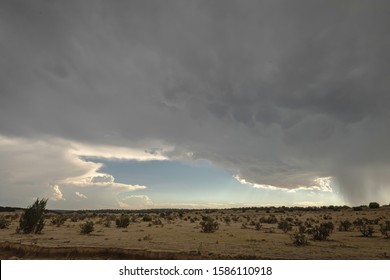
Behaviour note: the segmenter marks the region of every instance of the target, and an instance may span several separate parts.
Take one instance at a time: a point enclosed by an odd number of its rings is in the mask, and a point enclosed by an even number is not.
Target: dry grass
[[[325,209],[313,212],[303,211],[298,211],[279,213],[249,210],[245,211],[223,210],[210,213],[203,213],[192,211],[187,212],[181,217],[177,215],[166,217],[161,217],[157,214],[150,214],[154,220],[143,221],[142,216],[135,215],[131,216],[132,223],[125,229],[105,226],[98,214],[88,218],[95,223],[95,230],[89,235],[80,235],[80,226],[84,221],[80,220],[76,222],[72,221],[71,216],[60,227],[47,221],[42,234],[16,234],[15,230],[19,222],[15,218],[8,227],[0,230],[0,259],[16,258],[39,259],[66,259],[70,258],[81,259],[137,258],[186,259],[227,259],[232,258],[263,259],[390,259],[390,239],[386,239],[380,232],[380,224],[390,219],[390,207],[382,207],[378,209],[365,209],[358,211],[347,209],[336,211]],[[299,230],[299,225],[306,223],[314,226],[324,222],[334,222],[334,229],[327,241],[312,241],[308,233],[309,245],[297,247],[292,243],[291,234]],[[339,222],[347,220],[352,222],[359,218],[370,220],[374,229],[373,237],[362,237],[359,226],[355,225],[350,231],[339,231]],[[293,225],[292,231],[285,233],[276,224],[261,223],[261,228],[258,227],[259,219],[268,217],[272,214],[279,220],[288,219]],[[207,215],[217,220],[220,228],[215,233],[202,233],[200,224],[202,217]],[[108,219],[115,220],[119,215],[111,215]]]

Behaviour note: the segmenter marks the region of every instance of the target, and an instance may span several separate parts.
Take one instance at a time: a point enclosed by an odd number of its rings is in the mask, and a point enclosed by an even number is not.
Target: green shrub
[[[307,231],[312,235],[313,240],[322,241],[327,240],[327,239],[330,235],[332,232],[334,228],[334,226],[332,222],[328,222],[326,223],[321,223],[318,227],[318,225]]]
[[[89,234],[94,231],[94,225],[93,221],[88,221],[84,222],[84,223],[80,225],[80,234]]]
[[[212,233],[218,230],[219,226],[218,222],[213,219],[214,218],[208,217],[203,217],[203,220],[200,224],[202,228],[202,232],[207,233]]]
[[[104,226],[109,228],[111,225],[111,218],[110,217],[106,217],[102,222]]]
[[[379,203],[375,202],[370,202],[369,205],[370,210],[371,209],[375,209],[380,207]]]
[[[51,223],[52,225],[56,225],[58,227],[64,224],[67,219],[67,217],[63,215],[57,215],[53,217],[52,216]]]
[[[34,204],[28,207],[21,216],[19,222],[19,227],[17,228],[17,232],[27,234],[31,233],[40,234],[42,231],[45,224],[44,221],[45,220],[44,213],[45,209],[48,199],[40,199],[42,200],[37,199],[34,203]]]
[[[385,223],[380,225],[380,231],[385,237],[386,238],[390,238],[390,221],[385,221]]]
[[[261,217],[259,220],[261,223],[274,224],[278,223],[278,221],[276,217],[274,216],[276,215],[271,215],[268,217]]]
[[[144,215],[142,219],[144,222],[152,222],[153,218],[149,215]]]
[[[340,221],[339,230],[340,231],[349,231],[351,229],[352,225],[352,223],[348,220],[344,220],[346,221]]]
[[[300,232],[297,232],[293,234],[292,233],[291,238],[292,240],[294,245],[299,246],[304,246],[308,244],[308,241],[305,234]]]
[[[11,221],[7,220],[4,216],[0,216],[0,229],[4,229],[8,228],[9,224],[10,226]]]
[[[130,223],[130,217],[127,215],[123,214],[122,213],[120,217],[116,219],[116,226],[119,228],[127,228]]]
[[[281,220],[278,224],[278,228],[282,230],[285,233],[292,230],[292,225],[289,221],[285,220]]]

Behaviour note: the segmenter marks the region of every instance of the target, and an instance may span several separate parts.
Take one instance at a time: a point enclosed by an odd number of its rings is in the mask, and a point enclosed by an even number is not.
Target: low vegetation
[[[308,242],[307,238],[305,234],[301,232],[296,232],[290,236],[292,240],[294,245],[299,246],[304,246],[308,244]]]
[[[94,231],[94,225],[93,221],[91,221],[89,220],[85,222],[80,225],[80,234],[87,235],[85,234],[89,234]]]
[[[4,229],[8,228],[11,222],[11,221],[7,219],[2,215],[1,217],[0,215],[0,229]]]
[[[34,203],[34,204],[28,207],[21,216],[19,222],[19,227],[17,228],[17,232],[19,233],[30,234],[28,233],[40,234],[44,228],[45,222],[44,223],[45,218],[44,214],[46,205],[48,200],[46,199],[40,199],[42,200],[37,199]]]
[[[286,220],[281,220],[278,224],[278,229],[281,229],[284,233],[288,233],[287,232],[292,230],[292,226],[291,222],[290,222]]]
[[[207,217],[203,217],[203,219],[200,223],[202,230],[202,232],[207,233],[212,233],[218,230],[219,229],[219,225],[217,221],[216,221],[212,218],[208,216]]]
[[[375,208],[369,206],[359,206],[363,210],[356,212],[352,208],[330,207],[313,207],[308,210],[299,208],[279,207],[259,209],[255,208],[237,209],[178,210],[166,209],[107,211],[53,211],[45,209],[45,200],[38,200],[26,209],[18,209],[17,211],[0,213],[0,240],[10,241],[19,244],[38,244],[37,246],[65,247],[86,246],[110,248],[118,247],[131,249],[136,248],[159,252],[172,251],[195,254],[201,258],[214,258],[214,256],[230,258],[310,258],[319,259],[346,258],[389,259],[390,253],[387,243],[390,238],[390,207],[386,205]],[[21,225],[33,220],[35,216],[41,217],[36,222],[36,227],[29,233],[43,232],[42,237],[34,235],[15,235],[15,227],[19,228],[18,232],[27,234],[28,230],[21,230]],[[42,214],[31,215],[31,209]],[[44,224],[44,231],[40,225]],[[324,248],[333,248],[325,251]]]
[[[339,225],[339,231],[347,231],[351,230],[351,229],[353,225],[349,220],[343,220],[345,221],[341,221]]]
[[[372,225],[364,224],[364,225],[360,227],[360,231],[363,237],[372,237],[374,232],[374,229]]]
[[[385,236],[385,238],[390,238],[390,221],[388,221],[390,220],[386,221],[380,225],[380,230],[381,234]]]
[[[130,222],[130,218],[129,216],[125,214],[121,214],[121,216],[120,217],[116,219],[116,226],[119,228],[127,228],[129,226]]]
[[[307,231],[312,235],[312,239],[318,241],[323,241],[328,239],[334,228],[334,226],[332,222],[324,222],[326,223],[321,223],[318,227],[318,225]]]

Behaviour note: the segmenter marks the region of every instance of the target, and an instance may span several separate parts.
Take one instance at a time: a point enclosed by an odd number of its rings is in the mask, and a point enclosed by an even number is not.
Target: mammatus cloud
[[[240,179],[258,186],[271,186],[284,189],[317,188],[328,191],[333,185],[349,204],[366,203],[367,199],[385,202],[390,198],[387,174],[374,170],[386,170],[390,165],[389,137],[390,67],[389,1],[271,1],[168,1],[162,1],[62,2],[1,1],[1,10],[0,123],[0,133],[9,137],[39,140],[49,136],[67,142],[85,143],[89,147],[116,147],[120,149],[137,150],[146,160],[150,157],[195,159],[204,158],[234,171]],[[71,171],[69,176],[58,176],[54,170],[48,173],[44,186],[83,174]],[[82,163],[74,156],[72,167],[90,170],[92,163]],[[15,166],[29,179],[34,166],[21,170],[21,165]],[[315,180],[332,177],[332,184]],[[100,149],[102,154],[114,154],[108,149]],[[17,176],[19,184],[26,185],[27,181]],[[66,199],[65,188],[59,184]],[[17,180],[7,176],[7,181]]]

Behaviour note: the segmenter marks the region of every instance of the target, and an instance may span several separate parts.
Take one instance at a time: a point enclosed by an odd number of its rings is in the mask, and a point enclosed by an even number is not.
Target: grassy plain
[[[380,225],[390,220],[390,206],[383,206],[376,209],[365,207],[360,211],[355,211],[351,208],[339,208],[335,209],[323,208],[300,209],[286,208],[252,209],[159,211],[152,213],[129,213],[131,224],[126,228],[117,228],[115,221],[120,215],[100,212],[57,214],[46,214],[46,224],[41,234],[16,234],[20,213],[0,213],[10,223],[7,228],[0,229],[0,259],[7,259],[321,259],[390,259],[390,238],[386,238],[380,231]],[[334,228],[326,241],[313,241],[309,231],[317,225],[333,222]],[[215,232],[209,233],[202,232],[201,222],[205,217],[210,217],[219,223],[219,227]],[[309,243],[303,247],[294,245],[292,235],[299,231],[300,227]],[[94,231],[89,234],[80,234],[80,225],[89,220],[94,222]],[[279,222],[283,220],[288,221],[292,228],[286,232],[278,228],[278,223],[270,223],[274,217]],[[373,227],[373,234],[369,237],[363,237],[360,230],[363,224]],[[353,224],[348,231],[339,231],[339,224],[346,219]],[[65,221],[61,226],[51,223],[61,215]]]

